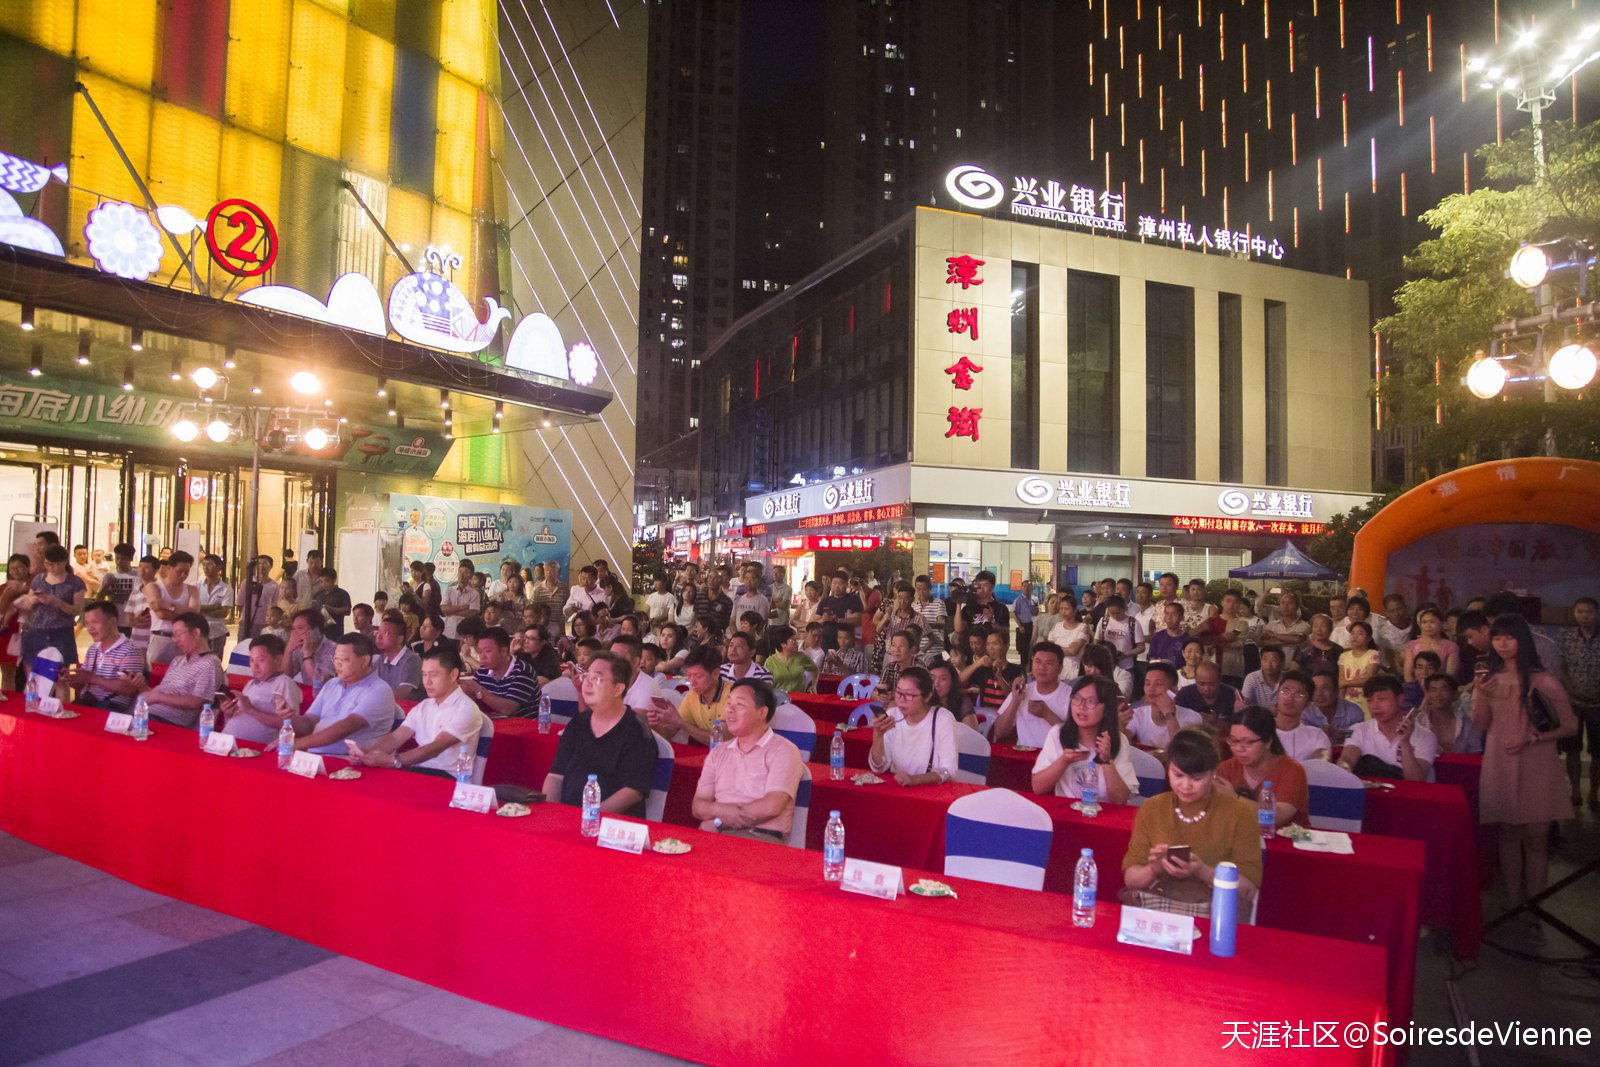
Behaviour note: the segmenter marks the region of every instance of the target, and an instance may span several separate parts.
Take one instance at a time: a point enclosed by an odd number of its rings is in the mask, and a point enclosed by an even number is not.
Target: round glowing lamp
[[[1513,254],[1508,273],[1512,280],[1518,285],[1524,288],[1533,288],[1543,283],[1547,276],[1551,265],[1547,251],[1542,247],[1534,245],[1524,245]]]
[[[1587,347],[1576,343],[1571,343],[1557,350],[1550,359],[1548,369],[1550,377],[1560,388],[1571,390],[1583,389],[1594,380],[1597,370],[1597,358],[1595,353]]]
[[[296,392],[305,395],[313,395],[321,391],[321,383],[315,374],[308,370],[301,370],[294,373],[290,379],[291,388]]]
[[[171,428],[173,435],[180,441],[186,443],[193,442],[198,437],[200,430],[199,426],[192,419],[184,418],[174,423]]]
[[[1507,371],[1497,359],[1483,358],[1474,363],[1467,373],[1467,384],[1470,392],[1481,400],[1496,397],[1503,389],[1508,377]]]

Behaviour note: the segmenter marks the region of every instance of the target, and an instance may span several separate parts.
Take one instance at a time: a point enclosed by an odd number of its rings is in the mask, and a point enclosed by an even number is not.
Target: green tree
[[[1396,312],[1376,324],[1384,343],[1386,371],[1378,386],[1387,425],[1416,431],[1420,440],[1415,454],[1423,479],[1475,461],[1544,453],[1547,431],[1562,456],[1600,458],[1600,390],[1593,386],[1575,395],[1560,389],[1554,403],[1545,403],[1540,387],[1530,383],[1510,384],[1500,397],[1486,401],[1472,396],[1461,380],[1479,352],[1488,350],[1494,324],[1537,311],[1529,294],[1504,276],[1511,255],[1521,243],[1572,237],[1600,244],[1600,122],[1576,128],[1571,123],[1545,123],[1548,174],[1544,184],[1535,181],[1531,130],[1524,130],[1500,143],[1479,149],[1489,185],[1468,194],[1451,195],[1421,217],[1437,234],[1421,243],[1404,261],[1408,278],[1395,296]],[[1565,307],[1578,302],[1575,292],[1556,292]],[[1595,298],[1593,272],[1589,272],[1590,299]]]
[[[1400,494],[1397,490],[1375,498],[1364,505],[1334,516],[1327,525],[1325,531],[1305,544],[1304,551],[1309,557],[1345,578],[1349,575],[1355,535],[1368,520]]]

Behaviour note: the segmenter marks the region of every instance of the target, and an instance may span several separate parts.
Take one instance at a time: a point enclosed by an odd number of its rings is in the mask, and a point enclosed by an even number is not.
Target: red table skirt
[[[1477,959],[1483,935],[1483,918],[1478,876],[1478,857],[1474,816],[1464,791],[1458,785],[1385,780],[1389,788],[1368,788],[1363,825],[1364,833],[1422,841],[1427,853],[1420,914],[1423,925],[1449,928],[1454,956],[1464,959]]]
[[[279,772],[273,759],[225,759],[200,754],[192,732],[159,725],[145,744],[102,732],[103,714],[86,708],[76,721],[20,715],[14,700],[0,710],[0,829],[157,892],[216,909],[489,1004],[695,1061],[738,1064],[933,1064],[1164,1061],[1237,1065],[1241,1052],[1223,1046],[1244,1020],[1335,1020],[1373,1025],[1387,1021],[1383,949],[1264,928],[1240,929],[1237,957],[1177,956],[1116,944],[1114,909],[1102,905],[1095,928],[1076,929],[1064,898],[951,878],[959,900],[904,897],[889,903],[846,894],[823,882],[816,854],[675,828],[695,849],[689,856],[630,855],[604,850],[579,835],[576,809],[548,804],[515,821],[451,810],[449,781],[371,768],[357,781],[306,780]],[[1380,1049],[1297,1049],[1294,1063],[1381,1064]],[[1092,989],[1095,1014],[1118,1025],[1085,1026],[1080,1013],[1063,1009],[1064,982]],[[486,878],[497,886],[552,887],[554,906],[530,906],[517,894],[485,893]],[[227,833],[185,815],[229,798]],[[939,996],[957,981],[1004,992],[1001,996]],[[1160,999],[1158,1026],[1127,1023],[1149,1014],[1153,989],[1183,991]],[[284,843],[285,811],[316,812]],[[441,920],[440,901],[472,901]],[[386,901],[377,920],[368,903],[376,892]],[[295,904],[310,888],[320,905]],[[430,851],[395,845],[431,841]]]
[[[830,724],[846,723],[852,711],[868,701],[848,699],[831,694],[819,694],[796,692],[790,694],[790,702],[818,721]]]
[[[1271,846],[1258,922],[1266,926],[1387,946],[1392,1014],[1395,1018],[1410,1018],[1423,874],[1423,848],[1412,841],[1366,834],[1353,835],[1356,853],[1349,856],[1303,851],[1282,839]],[[944,815],[951,801],[986,787],[960,783],[903,788],[889,778],[879,785],[857,786],[848,781],[861,765],[846,770],[844,781],[831,781],[827,765],[815,763],[806,847],[820,851],[828,810],[838,809],[846,828],[847,852],[859,858],[911,868],[938,870],[944,865]],[[1027,795],[1051,813],[1054,831],[1045,889],[1070,895],[1072,875],[1081,847],[1094,848],[1100,871],[1100,898],[1112,902],[1121,888],[1121,861],[1127,850],[1135,808],[1106,806],[1098,818],[1088,819],[1070,809],[1070,799]],[[705,755],[680,752],[662,821],[694,827],[691,804]]]

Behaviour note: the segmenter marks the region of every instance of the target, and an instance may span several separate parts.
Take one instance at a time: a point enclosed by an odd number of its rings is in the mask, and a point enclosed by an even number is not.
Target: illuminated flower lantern
[[[599,364],[597,354],[591,345],[581,341],[573,345],[568,354],[571,379],[579,385],[588,386],[593,384],[598,374]]]
[[[146,280],[159,269],[164,250],[160,233],[145,213],[124,202],[107,201],[89,212],[85,233],[90,254],[104,271],[131,280]]]
[[[443,271],[459,269],[463,261],[458,253],[442,253],[430,245],[424,252],[424,261],[430,269],[406,275],[394,287],[390,295],[388,309],[391,328],[402,337],[417,344],[459,353],[474,353],[482,350],[493,341],[501,321],[510,318],[510,311],[499,306],[493,298],[484,298],[489,310],[488,320],[480,323],[466,295],[446,277]]]

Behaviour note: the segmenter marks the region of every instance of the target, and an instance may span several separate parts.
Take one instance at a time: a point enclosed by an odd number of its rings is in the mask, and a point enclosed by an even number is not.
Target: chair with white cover
[[[32,689],[40,700],[53,696],[58,679],[66,672],[62,653],[54,647],[45,647],[35,654],[30,666],[26,686]]]
[[[1051,817],[1043,808],[1010,789],[991,788],[956,799],[947,810],[944,874],[1019,888],[1042,890],[1049,857],[1053,830]]]
[[[790,703],[783,703],[778,706],[774,712],[770,725],[774,732],[795,744],[800,751],[803,760],[809,762],[817,745],[816,721],[795,705]]]
[[[874,715],[884,713],[884,705],[874,702],[867,702],[856,707],[850,714],[847,720],[848,727],[853,728],[871,725]]]
[[[485,771],[494,736],[494,721],[480,710],[480,730],[473,767],[472,785],[483,785]]]
[[[1365,803],[1365,788],[1360,778],[1342,766],[1323,760],[1309,760],[1302,763],[1309,788],[1309,818],[1312,828],[1348,832],[1361,832]]]
[[[840,682],[837,689],[837,695],[849,699],[866,699],[871,697],[877,689],[881,681],[880,676],[868,673],[857,673],[845,677]]]
[[[1168,785],[1165,767],[1157,757],[1132,745],[1124,734],[1122,741],[1128,746],[1130,758],[1138,784],[1138,794],[1130,799],[1130,805],[1139,805],[1151,797],[1168,790]]]
[[[251,639],[244,639],[237,642],[229,653],[226,665],[226,674],[230,684],[236,681],[246,683],[251,679],[250,650],[252,643]]]
[[[952,775],[955,781],[980,785],[986,784],[990,764],[991,752],[991,743],[977,731],[962,723],[956,723],[954,736],[958,757],[958,770]]]
[[[789,847],[802,849],[806,848],[806,836],[812,788],[812,778],[809,766],[803,766],[801,778],[797,789],[796,800],[791,829],[786,842]]]
[[[578,714],[578,693],[575,683],[569,678],[564,676],[553,680],[541,689],[541,695],[550,697],[552,719],[563,723],[568,722]]]
[[[652,773],[652,785],[646,800],[646,819],[659,822],[662,818],[673,774],[674,764],[674,753],[671,743],[659,735],[652,733],[656,746],[658,755]]]
[[[680,707],[685,694],[675,686],[663,684],[658,686],[660,697],[670,703],[675,709]]]
[[[998,713],[992,710],[983,710],[979,709],[972,713],[978,722],[977,731],[983,736],[992,740],[992,728],[998,717]]]

